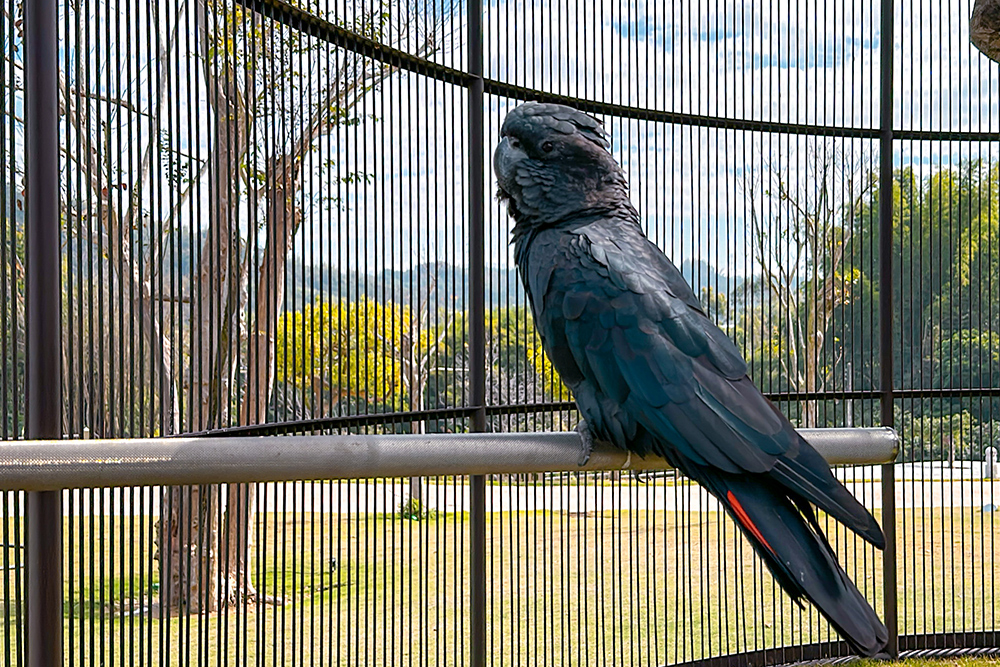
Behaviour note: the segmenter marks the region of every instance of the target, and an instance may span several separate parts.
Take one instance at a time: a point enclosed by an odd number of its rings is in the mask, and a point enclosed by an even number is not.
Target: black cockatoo
[[[626,177],[612,156],[601,124],[593,117],[566,106],[528,102],[512,110],[505,119],[493,161],[500,195],[515,223],[512,234],[517,264],[545,350],[565,383],[571,389],[585,422],[581,423],[585,444],[597,438],[640,455],[657,454],[712,493],[724,506],[784,590],[795,600],[809,599],[859,654],[870,656],[883,652],[889,633],[839,564],[817,521],[815,505],[880,549],[886,538],[872,515],[835,479],[827,463],[748,379],[746,363],[732,341],[709,319],[677,268],[643,233],[637,211],[629,201]]]

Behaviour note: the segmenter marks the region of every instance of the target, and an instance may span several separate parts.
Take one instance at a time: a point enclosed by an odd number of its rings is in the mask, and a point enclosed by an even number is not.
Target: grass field
[[[247,664],[462,665],[469,628],[468,515],[444,512],[418,521],[371,513],[268,512],[258,516],[251,572],[260,594],[280,599],[284,604],[248,604],[209,614],[159,618],[157,614],[127,613],[158,599],[158,574],[151,564],[153,527],[149,518],[97,516],[67,520],[66,563],[72,575],[65,588],[67,661],[76,664]],[[488,648],[494,665],[659,665],[709,656],[834,638],[811,609],[801,610],[781,594],[729,522],[716,512],[618,511],[584,512],[516,511],[491,514],[487,542]],[[898,512],[900,625],[903,633],[991,630],[1000,625],[1000,604],[992,586],[1000,576],[1000,522],[976,509],[923,509]],[[882,611],[882,555],[830,524],[830,536],[852,578]],[[8,623],[0,642],[10,641],[18,630],[15,582],[9,574],[4,592]]]
[[[922,658],[913,658],[902,661],[891,661],[860,660],[855,663],[858,667],[894,667],[899,664],[908,667],[994,667],[1000,664],[1000,656],[985,656],[980,657]]]

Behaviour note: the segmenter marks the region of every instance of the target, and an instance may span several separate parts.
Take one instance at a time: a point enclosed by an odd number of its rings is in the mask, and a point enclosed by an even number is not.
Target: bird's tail
[[[888,639],[888,632],[872,608],[837,562],[836,556],[820,529],[811,506],[805,502],[794,502],[780,491],[738,476],[712,474],[700,481],[720,499],[783,589],[796,600],[803,596],[810,600],[839,633],[860,655],[873,656],[883,651]]]

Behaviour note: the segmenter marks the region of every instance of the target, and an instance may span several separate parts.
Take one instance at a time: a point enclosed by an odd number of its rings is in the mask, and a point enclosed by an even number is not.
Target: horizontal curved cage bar
[[[157,438],[183,435],[418,434],[570,430],[580,417],[540,345],[509,247],[510,220],[493,195],[490,158],[505,113],[528,98],[574,104],[603,120],[648,236],[675,261],[716,323],[741,347],[754,381],[798,427],[896,427],[903,445],[894,465],[837,467],[836,474],[884,525],[892,547],[883,557],[832,521],[822,523],[850,576],[898,635],[901,652],[948,651],[998,646],[997,430],[1000,420],[999,68],[970,45],[970,0],[860,2],[509,0],[66,0],[58,4],[60,183],[25,183],[25,25],[21,0],[2,0],[0,155],[0,439],[24,438],[26,353],[32,339],[25,303],[28,188],[48,188],[60,204],[62,302],[46,304],[62,315],[61,432],[68,438]],[[67,664],[640,665],[743,661],[775,663],[848,654],[826,623],[784,596],[715,502],[679,474],[538,473],[74,490],[62,494],[62,525],[40,527],[63,535],[63,644]],[[8,666],[25,661],[25,500],[19,492],[4,493],[1,651]]]

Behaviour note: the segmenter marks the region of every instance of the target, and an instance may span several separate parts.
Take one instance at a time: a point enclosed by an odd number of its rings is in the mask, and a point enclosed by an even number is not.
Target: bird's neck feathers
[[[542,230],[557,227],[574,227],[581,223],[598,218],[617,218],[625,222],[639,223],[639,217],[628,196],[628,186],[623,174],[614,171],[599,180],[582,181],[578,180],[539,179],[513,196],[501,192],[501,198],[507,201],[509,214],[516,223],[512,231],[512,241],[516,243]]]
[[[603,205],[584,210],[575,211],[561,218],[543,221],[533,217],[525,216],[519,217],[515,212],[514,205],[510,206],[512,217],[517,221],[511,232],[511,242],[514,247],[515,262],[521,267],[533,240],[544,230],[559,229],[569,233],[579,228],[599,220],[615,221],[624,227],[633,226],[642,233],[638,212],[627,197],[613,205]]]

